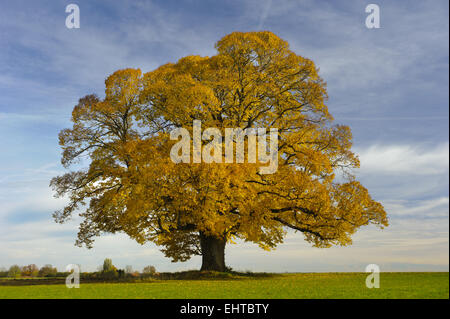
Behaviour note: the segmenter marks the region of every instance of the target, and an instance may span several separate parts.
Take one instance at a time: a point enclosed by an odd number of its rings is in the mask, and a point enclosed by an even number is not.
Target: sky
[[[378,264],[381,271],[448,271],[449,267],[449,33],[449,1],[375,1],[380,9],[380,28],[369,29],[365,26],[367,1],[264,1],[254,0],[232,1],[27,1],[17,0],[0,2],[0,266],[36,264],[52,264],[62,270],[69,264],[80,264],[83,271],[95,271],[105,258],[111,258],[117,267],[131,265],[138,270],[153,264],[158,271],[198,269],[201,263],[200,256],[183,263],[172,263],[151,243],[141,246],[122,234],[108,235],[98,238],[92,250],[74,246],[80,218],[63,225],[54,223],[51,214],[65,205],[66,199],[55,199],[49,186],[50,179],[66,172],[60,163],[61,151],[58,144],[58,132],[70,126],[71,110],[81,96],[92,93],[103,95],[105,78],[116,70],[131,67],[147,72],[167,62],[174,62],[186,55],[210,56],[215,54],[214,44],[225,35],[235,31],[270,30],[288,42],[293,51],[314,61],[327,85],[329,97],[327,105],[336,122],[352,127],[355,151],[360,155],[361,165],[356,176],[385,207],[391,224],[383,230],[370,226],[361,228],[353,237],[353,246],[322,249],[310,247],[301,233],[289,232],[284,243],[274,251],[266,252],[254,244],[239,242],[226,248],[226,263],[236,270],[287,272],[364,271],[367,264]],[[66,5],[76,3],[80,9],[80,29],[66,29]]]

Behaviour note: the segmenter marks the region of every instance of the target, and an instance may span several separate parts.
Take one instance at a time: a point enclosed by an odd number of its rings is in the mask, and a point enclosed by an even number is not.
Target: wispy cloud
[[[268,16],[271,9],[272,4],[272,0],[266,0],[265,3],[262,4],[262,10],[257,28],[258,30],[262,30],[264,25],[264,23]]]
[[[357,151],[360,156],[361,166],[362,173],[375,173],[400,175],[404,174],[415,175],[421,175],[448,174],[449,166],[449,143],[443,143],[432,148],[428,148],[412,145],[374,145],[365,149]]]

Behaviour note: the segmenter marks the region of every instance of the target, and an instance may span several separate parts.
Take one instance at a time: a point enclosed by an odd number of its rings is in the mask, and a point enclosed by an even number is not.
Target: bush
[[[8,277],[15,278],[20,278],[21,276],[22,270],[20,266],[18,265],[12,265],[9,269],[8,273]]]
[[[57,269],[52,266],[53,265],[47,264],[46,263],[39,271],[39,276],[42,277],[55,277],[57,273]]]
[[[109,279],[114,279],[119,277],[119,273],[116,267],[112,264],[112,260],[110,258],[106,258],[104,261],[101,274],[101,278],[111,280]]]
[[[156,268],[154,266],[150,265],[145,267],[144,266],[143,273],[145,275],[154,275],[156,272]]]
[[[111,280],[111,279],[115,279],[119,277],[119,274],[117,270],[115,269],[111,269],[113,270],[103,271],[101,274],[101,278]]]
[[[125,268],[125,274],[130,274],[134,272],[133,269],[134,268],[130,265],[127,265]]]
[[[24,266],[22,269],[22,275],[28,277],[37,277],[39,273],[39,269],[35,264],[31,264],[27,266]]]
[[[113,268],[115,268],[112,263],[112,260],[110,258],[106,258],[104,261],[102,270],[103,272],[107,272],[113,270]]]
[[[80,274],[81,279],[90,279],[94,280],[102,278],[101,277],[102,272],[84,272]]]

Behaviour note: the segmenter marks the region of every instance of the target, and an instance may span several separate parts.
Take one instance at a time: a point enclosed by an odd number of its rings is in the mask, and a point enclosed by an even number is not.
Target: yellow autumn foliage
[[[264,249],[272,249],[282,242],[288,228],[301,232],[307,241],[318,247],[351,244],[351,236],[359,227],[372,223],[381,227],[389,225],[382,205],[372,199],[369,193],[354,177],[353,170],[359,167],[358,157],[351,151],[352,137],[349,127],[334,124],[325,102],[327,98],[326,86],[312,60],[299,56],[289,49],[288,43],[270,32],[229,33],[216,44],[217,54],[211,57],[188,56],[144,74],[138,69],[118,70],[105,80],[105,98],[89,95],[81,99],[72,114],[73,127],[60,132],[60,144],[63,150],[62,163],[67,167],[77,162],[87,167],[53,178],[51,183],[58,196],[68,195],[70,202],[65,208],[55,213],[55,220],[62,223],[77,211],[83,217],[76,244],[91,247],[94,238],[105,232],[124,232],[141,244],[151,241],[161,246],[166,255],[176,261],[189,259],[193,254],[201,254],[199,243],[200,234],[224,239],[229,242],[238,239],[254,242]],[[278,171],[273,174],[261,175],[258,171],[260,163],[175,163],[170,160],[170,149],[176,143],[169,138],[170,130],[182,126],[192,132],[193,120],[201,120],[204,127],[215,127],[223,132],[225,128],[277,128],[279,133],[278,152]]]

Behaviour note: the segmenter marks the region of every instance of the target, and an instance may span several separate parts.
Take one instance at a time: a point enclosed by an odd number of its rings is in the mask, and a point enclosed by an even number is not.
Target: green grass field
[[[449,272],[445,273],[380,273],[380,288],[367,289],[365,285],[366,273],[324,273],[302,274],[276,274],[264,277],[252,276],[227,279],[173,280],[156,280],[149,282],[127,283],[86,283],[82,281],[79,289],[68,289],[63,284],[46,285],[16,286],[0,285],[0,298],[124,298],[154,298],[158,299],[169,298],[184,298],[188,299],[217,298],[299,299],[346,298],[375,298],[379,299],[394,298],[428,298],[449,299]]]

